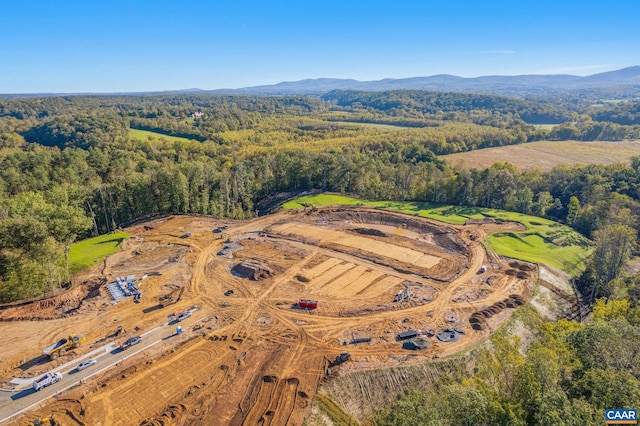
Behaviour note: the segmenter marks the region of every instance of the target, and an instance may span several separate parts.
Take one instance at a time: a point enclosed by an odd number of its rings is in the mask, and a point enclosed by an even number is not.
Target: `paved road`
[[[141,334],[142,342],[125,350],[110,344],[105,346],[105,351],[100,355],[93,356],[97,363],[82,371],[77,371],[75,367],[88,357],[84,356],[73,362],[69,363],[70,367],[64,368],[64,366],[51,371],[59,371],[63,376],[61,381],[44,388],[37,392],[31,387],[13,392],[0,392],[0,424],[35,407],[42,402],[62,392],[67,389],[80,384],[82,380],[90,377],[112,367],[123,360],[139,353],[154,345],[167,341],[174,340],[178,337],[174,334],[178,324],[169,323]],[[189,334],[189,326],[197,321],[192,317],[179,324],[186,331],[180,336],[184,337]]]

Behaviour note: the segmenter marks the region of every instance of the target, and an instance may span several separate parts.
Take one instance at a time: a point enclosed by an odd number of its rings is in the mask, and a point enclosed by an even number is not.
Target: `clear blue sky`
[[[640,64],[640,0],[531,1],[511,0],[336,1],[202,0],[83,0],[1,0],[0,5],[0,93],[140,91],[197,88],[208,89],[241,87],[323,77],[369,80],[423,76],[443,73],[463,76],[567,73],[586,75]]]

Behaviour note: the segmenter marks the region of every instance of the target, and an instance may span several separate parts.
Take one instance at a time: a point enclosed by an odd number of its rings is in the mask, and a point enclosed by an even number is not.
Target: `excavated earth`
[[[222,221],[211,218],[180,216],[159,219],[127,229],[134,236],[125,241],[120,251],[76,278],[75,288],[48,299],[0,310],[0,330],[5,344],[0,349],[2,381],[17,375],[35,376],[108,342],[121,343],[124,339],[167,323],[167,314],[197,304],[200,309],[186,322],[183,340],[162,342],[112,368],[107,369],[27,415],[31,418],[53,414],[63,425],[302,425],[318,387],[326,378],[328,366],[345,349],[351,353],[348,371],[390,367],[408,358],[415,363],[452,354],[484,340],[501,325],[518,306],[529,298],[537,272],[536,266],[488,255],[482,244],[489,232],[519,229],[519,223],[476,222],[458,226],[376,209],[356,207],[286,211],[245,222]],[[105,286],[117,277],[132,274],[150,276],[139,284],[144,296],[137,305],[129,298],[113,303]],[[86,334],[87,344],[55,361],[28,364],[52,341],[79,333]],[[418,351],[406,351],[396,334],[410,330],[417,330],[424,343]],[[157,298],[180,286],[186,289],[179,303],[161,308]],[[449,327],[461,331],[459,340],[439,342],[435,335]],[[296,309],[298,299],[318,299],[317,310]],[[11,424],[26,424],[26,416]],[[341,367],[333,367],[330,375],[334,376]],[[361,338],[365,343],[351,344]]]

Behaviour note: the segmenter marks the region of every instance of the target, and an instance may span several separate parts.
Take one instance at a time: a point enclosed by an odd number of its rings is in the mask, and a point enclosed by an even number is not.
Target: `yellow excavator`
[[[178,287],[167,294],[160,297],[159,300],[159,305],[163,307],[176,303],[181,300],[182,295],[184,291],[184,287]]]
[[[54,420],[52,415],[51,417],[43,418],[34,420],[29,423],[28,426],[56,426],[60,424]]]

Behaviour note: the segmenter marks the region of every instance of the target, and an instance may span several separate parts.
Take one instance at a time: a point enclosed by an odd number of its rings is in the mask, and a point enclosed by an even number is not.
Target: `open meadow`
[[[453,166],[459,165],[463,167],[482,169],[489,167],[496,162],[506,162],[514,165],[520,169],[529,169],[538,168],[544,171],[548,171],[557,166],[564,165],[587,164],[600,164],[604,165],[618,163],[629,164],[632,156],[640,156],[640,141],[634,140],[612,142],[596,141],[542,141],[523,144],[490,148],[446,155],[440,157]]]

